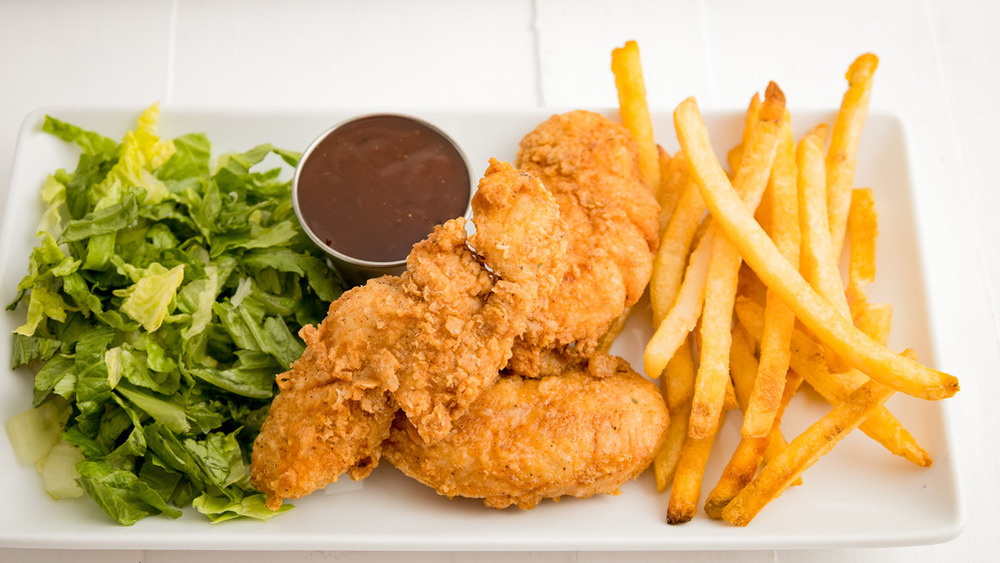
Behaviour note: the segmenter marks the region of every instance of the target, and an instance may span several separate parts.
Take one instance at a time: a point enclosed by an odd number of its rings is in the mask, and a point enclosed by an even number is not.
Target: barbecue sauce
[[[329,247],[346,256],[372,262],[390,262],[405,259],[414,244],[427,237],[436,225],[466,213],[470,197],[470,175],[468,166],[462,154],[449,139],[435,129],[417,120],[397,115],[376,115],[357,119],[335,129],[315,144],[304,156],[298,172],[296,194],[300,216],[309,229]]]

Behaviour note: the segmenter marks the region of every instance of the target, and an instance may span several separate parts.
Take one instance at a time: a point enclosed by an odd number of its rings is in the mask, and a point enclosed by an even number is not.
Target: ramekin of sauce
[[[325,250],[348,283],[359,284],[370,278],[386,274],[397,275],[405,269],[406,258],[414,244],[427,237],[436,225],[457,217],[469,215],[471,196],[475,188],[472,171],[462,150],[448,135],[426,121],[402,114],[374,114],[354,118],[334,126],[318,137],[303,154],[293,178],[292,195],[296,214],[305,231],[315,243]]]

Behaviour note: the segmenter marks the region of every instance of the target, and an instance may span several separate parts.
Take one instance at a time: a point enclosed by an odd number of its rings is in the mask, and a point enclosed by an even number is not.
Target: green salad
[[[212,158],[210,140],[200,132],[165,140],[158,137],[159,108],[155,104],[142,113],[135,128],[119,142],[47,116],[42,129],[82,149],[75,171],[56,170],[42,185],[43,212],[37,242],[8,310],[16,310],[25,320],[14,332],[11,363],[16,376],[34,377],[34,407],[11,419],[6,426],[19,459],[37,465],[45,488],[55,499],[86,494],[117,523],[130,525],[149,515],[162,514],[175,518],[190,504],[214,522],[242,516],[266,519],[273,515],[249,480],[249,452],[276,391],[275,376],[289,367],[305,348],[296,334],[301,325],[319,322],[344,288],[341,278],[302,231],[294,214],[288,177],[301,155],[266,144]]]

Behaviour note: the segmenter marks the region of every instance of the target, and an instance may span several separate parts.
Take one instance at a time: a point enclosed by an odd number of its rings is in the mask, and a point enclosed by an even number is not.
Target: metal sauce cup
[[[292,196],[294,209],[300,224],[311,240],[325,252],[336,269],[350,285],[359,285],[371,278],[386,275],[400,275],[406,268],[406,257],[391,261],[374,261],[350,255],[325,242],[315,231],[303,213],[300,197],[300,181],[304,167],[318,146],[326,139],[348,125],[366,119],[377,117],[387,117],[408,120],[420,125],[437,135],[440,139],[453,147],[467,170],[469,187],[465,210],[463,217],[471,218],[471,198],[477,187],[476,177],[463,150],[450,136],[434,125],[423,120],[409,115],[390,113],[378,113],[358,116],[341,122],[326,130],[313,141],[303,154],[295,171],[292,183]],[[338,217],[331,217],[330,221],[336,221]],[[429,230],[424,236],[431,234]]]

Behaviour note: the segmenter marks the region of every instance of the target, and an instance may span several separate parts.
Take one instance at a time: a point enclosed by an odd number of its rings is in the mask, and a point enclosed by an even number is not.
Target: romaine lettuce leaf
[[[147,332],[154,332],[160,327],[169,310],[177,290],[183,281],[184,277],[184,265],[179,265],[167,271],[156,273],[148,273],[131,286],[114,292],[117,297],[125,297],[121,305],[121,310],[132,318],[140,323]]]
[[[48,116],[42,129],[82,149],[75,170],[55,170],[41,187],[42,229],[8,309],[23,317],[13,338],[11,366],[34,370],[34,407],[66,400],[72,412],[61,438],[81,452],[86,461],[77,464],[80,486],[114,521],[127,525],[152,514],[180,515],[178,508],[192,504],[214,522],[235,517],[270,518],[273,514],[249,482],[248,456],[277,388],[275,380],[305,349],[296,333],[303,324],[320,322],[328,306],[344,289],[343,280],[298,227],[290,197],[290,171],[301,155],[264,144],[213,158],[208,135],[194,132],[171,139],[159,138],[159,108],[155,104],[142,113],[135,128],[117,141]]]
[[[169,505],[163,497],[130,471],[119,469],[105,462],[95,461],[84,461],[77,464],[77,470],[81,475],[78,482],[87,494],[114,520],[120,524],[128,526],[149,515],[162,513],[172,518],[177,518],[183,515],[181,511]]]
[[[200,512],[205,514],[214,524],[241,517],[248,517],[263,520],[267,520],[293,507],[284,504],[278,511],[273,511],[265,506],[266,496],[262,494],[256,494],[248,495],[236,500],[223,496],[211,496],[207,494],[202,494],[193,501],[194,507]]]
[[[43,131],[54,135],[65,141],[75,143],[83,150],[85,155],[99,155],[108,158],[116,157],[118,150],[118,143],[95,132],[86,131],[74,125],[59,120],[50,116],[46,116],[43,125]]]

